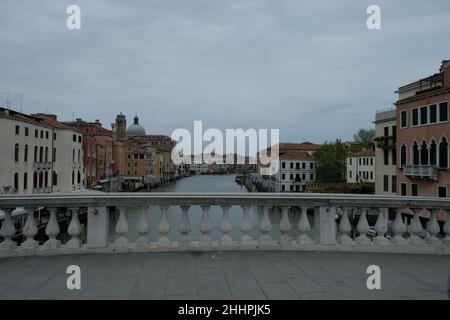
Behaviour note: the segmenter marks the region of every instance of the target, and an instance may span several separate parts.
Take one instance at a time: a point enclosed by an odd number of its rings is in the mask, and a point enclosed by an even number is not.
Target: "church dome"
[[[136,114],[136,116],[134,118],[134,123],[130,126],[128,127],[127,132],[127,136],[131,137],[138,136],[145,136],[146,133],[144,128],[140,125],[139,124],[139,119]]]

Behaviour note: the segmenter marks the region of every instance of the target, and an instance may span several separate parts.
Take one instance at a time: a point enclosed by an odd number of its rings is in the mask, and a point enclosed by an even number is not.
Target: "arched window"
[[[43,186],[43,174],[42,170],[39,174],[39,188],[42,188]]]
[[[15,173],[14,176],[14,188],[16,192],[18,191],[19,187],[19,177],[18,173]]]
[[[55,187],[57,184],[57,176],[56,172],[53,172],[53,179],[52,183]]]
[[[419,159],[420,154],[419,153],[419,148],[417,142],[414,142],[413,147],[413,160],[412,158],[413,165],[418,165],[420,164]]]
[[[37,162],[38,156],[38,148],[36,145],[34,148],[34,162]]]
[[[48,171],[45,171],[44,178],[44,186],[47,187],[48,185]]]
[[[38,179],[37,172],[34,172],[33,175],[33,188],[36,189],[38,185],[38,181],[37,181]]]
[[[15,149],[14,158],[16,162],[19,161],[19,146],[16,142],[15,147]]]
[[[24,161],[27,162],[28,158],[28,145],[25,145],[24,154]]]
[[[428,164],[429,157],[427,145],[425,141],[423,141],[420,148],[420,159],[421,165],[428,165],[429,163]]]
[[[39,162],[43,162],[43,147],[41,146],[39,150]]]
[[[75,174],[73,170],[72,173],[72,186],[75,182]]]
[[[48,147],[46,147],[45,150],[45,162],[48,162]]]
[[[430,144],[430,165],[436,165],[437,163],[437,149],[435,140],[432,140]]]
[[[447,138],[442,138],[439,145],[439,167],[442,168],[448,168],[448,143],[446,139]]]
[[[406,151],[407,149],[405,144],[402,144],[401,148],[400,149],[400,161],[401,167],[404,167],[406,164],[406,160],[407,156]]]
[[[28,176],[26,172],[24,173],[23,182],[23,189],[26,190],[27,188],[27,182]]]
[[[77,178],[77,183],[80,184],[81,182],[81,175],[79,170],[78,169]]]

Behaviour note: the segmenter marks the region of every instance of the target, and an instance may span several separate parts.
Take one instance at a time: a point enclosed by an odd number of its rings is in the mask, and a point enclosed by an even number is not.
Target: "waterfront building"
[[[375,194],[384,195],[396,195],[397,191],[397,175],[396,171],[397,159],[397,139],[396,141],[397,129],[396,111],[394,107],[393,109],[383,110],[376,113],[374,122],[375,126]]]
[[[450,89],[450,60],[444,60],[441,65],[439,72],[401,87],[396,91],[398,98],[396,104],[398,156],[399,160],[397,166],[397,194],[404,196],[415,196],[448,197],[450,177],[449,164],[449,151],[448,142],[450,138],[449,111]]]
[[[347,183],[368,182],[375,182],[375,153],[373,149],[367,149],[354,153],[347,157],[346,162],[346,179]]]

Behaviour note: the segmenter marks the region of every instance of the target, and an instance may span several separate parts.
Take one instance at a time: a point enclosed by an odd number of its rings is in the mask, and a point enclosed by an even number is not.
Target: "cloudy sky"
[[[125,113],[130,123],[136,111],[147,132],[169,134],[176,128],[192,129],[194,120],[203,120],[205,128],[280,128],[281,140],[291,142],[307,140],[319,143],[336,137],[347,141],[359,127],[371,127],[376,110],[390,107],[396,98],[394,92],[399,86],[437,72],[442,59],[450,59],[450,0],[394,0],[194,0],[106,1],[64,0],[46,1],[0,0],[0,104],[5,105],[6,92],[10,92],[11,108],[19,110],[18,95],[23,95],[23,113],[45,112],[56,113],[62,121],[79,117],[91,121],[99,118],[108,129],[119,111]],[[374,3],[381,7],[382,29],[369,31],[366,26],[367,7]],[[66,9],[72,3],[81,7],[81,30],[67,30],[66,25]]]

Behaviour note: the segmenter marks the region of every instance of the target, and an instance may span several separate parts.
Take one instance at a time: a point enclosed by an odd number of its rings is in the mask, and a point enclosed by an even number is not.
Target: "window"
[[[314,180],[314,174],[312,173],[310,173],[310,180]]]
[[[74,133],[73,138],[73,142],[76,142],[76,135]]]
[[[52,184],[55,186],[57,185],[57,176],[56,172],[53,172]]]
[[[48,185],[48,171],[45,171],[44,178],[44,186],[47,187]]]
[[[370,179],[373,180],[373,173],[374,172],[370,171]]]
[[[400,184],[401,190],[401,196],[406,196],[407,190],[407,188],[406,183],[402,183]]]
[[[416,126],[420,123],[418,121],[419,119],[419,114],[418,110],[420,109],[416,108],[414,109],[412,109],[412,126]]]
[[[384,192],[388,192],[389,190],[389,177],[388,175],[384,175],[383,178],[383,190]]]
[[[42,129],[40,132],[40,138],[43,139],[44,137],[44,132]]]
[[[442,122],[448,121],[448,103],[446,102],[439,104],[439,121]]]
[[[411,196],[418,196],[418,185],[416,184],[411,184]]]
[[[304,172],[302,175],[302,180],[306,180],[306,175]]]
[[[393,148],[392,151],[392,165],[396,165],[397,160],[397,156],[396,152],[397,152],[395,148]]]
[[[438,186],[438,197],[447,197],[447,187],[442,186]]]
[[[43,186],[43,174],[42,170],[39,174],[39,188],[42,188]]]
[[[300,169],[300,164],[298,161],[296,164],[296,169]]]
[[[395,142],[396,140],[396,130],[397,126],[392,126],[392,135],[394,139]]]
[[[45,162],[48,162],[48,147],[46,147],[45,150]]]
[[[28,158],[28,145],[25,145],[24,154],[24,161],[27,162]]]
[[[35,129],[35,138],[38,138],[38,133],[39,135],[38,131],[39,133],[38,129]]]
[[[285,191],[285,185],[282,185],[282,191]]]
[[[306,162],[302,162],[302,169],[306,169]]]
[[[37,172],[34,172],[33,175],[33,188],[36,189],[38,185],[37,180]]]
[[[435,165],[437,164],[436,159],[437,161],[437,150],[436,143],[433,139],[430,144],[430,165]]]
[[[349,159],[349,164],[352,165],[352,158]]]
[[[283,160],[282,165],[282,169],[285,169],[285,166],[286,164]]]
[[[293,185],[290,185],[290,191],[293,191]]]
[[[419,148],[417,142],[414,142],[413,147],[413,165],[419,165]]]
[[[17,192],[19,188],[19,178],[18,173],[15,173],[14,176],[14,188]]]
[[[294,168],[294,164],[292,161],[290,164],[290,169],[293,169]]]
[[[25,127],[25,136],[29,136],[29,128],[27,127]]]
[[[430,112],[429,110],[430,114],[430,123],[436,123],[437,121],[437,105],[435,104],[429,106]]]
[[[384,157],[384,165],[388,165],[389,163],[389,149],[384,149],[383,153]]]
[[[392,193],[396,193],[396,175],[392,175],[392,179],[391,183]]]
[[[282,180],[285,180],[285,174],[282,174]]]
[[[290,180],[293,180],[294,179],[294,175],[292,174],[290,174]]]
[[[72,173],[72,186],[75,182],[75,174],[73,170]]]
[[[23,189],[26,190],[27,188],[27,181],[28,177],[26,172],[24,173],[23,182]]]
[[[57,141],[56,140],[56,132],[54,132],[53,135],[53,140]]]
[[[349,178],[352,178],[352,171],[349,171]]]
[[[312,162],[310,162],[310,169],[314,169],[314,163]]]
[[[53,148],[53,159],[52,159],[54,163],[56,160],[56,148]]]
[[[43,154],[44,150],[42,146],[39,148],[39,162],[43,162]]]
[[[401,119],[401,120],[400,124],[401,128],[406,128],[407,126],[407,111],[405,110],[406,111],[401,111],[400,115]]]
[[[428,107],[426,106],[420,108],[420,124],[423,125],[427,124],[428,122]]]
[[[439,146],[439,167],[442,168],[448,168],[448,144],[446,138],[442,138],[440,143]]]
[[[38,148],[39,147],[35,146],[34,151],[34,162],[37,162],[38,156]]]
[[[78,169],[77,178],[77,183],[80,184],[81,182],[81,175],[79,170]]]
[[[20,134],[20,127],[21,126],[17,125],[15,127],[15,134],[18,135]]]
[[[19,146],[16,142],[15,147],[15,149],[14,158],[17,163],[19,160]]]
[[[370,158],[370,165],[373,166],[373,158]]]
[[[362,165],[362,158],[359,158],[359,165]]]
[[[78,136],[78,142],[81,143],[81,136]]]

